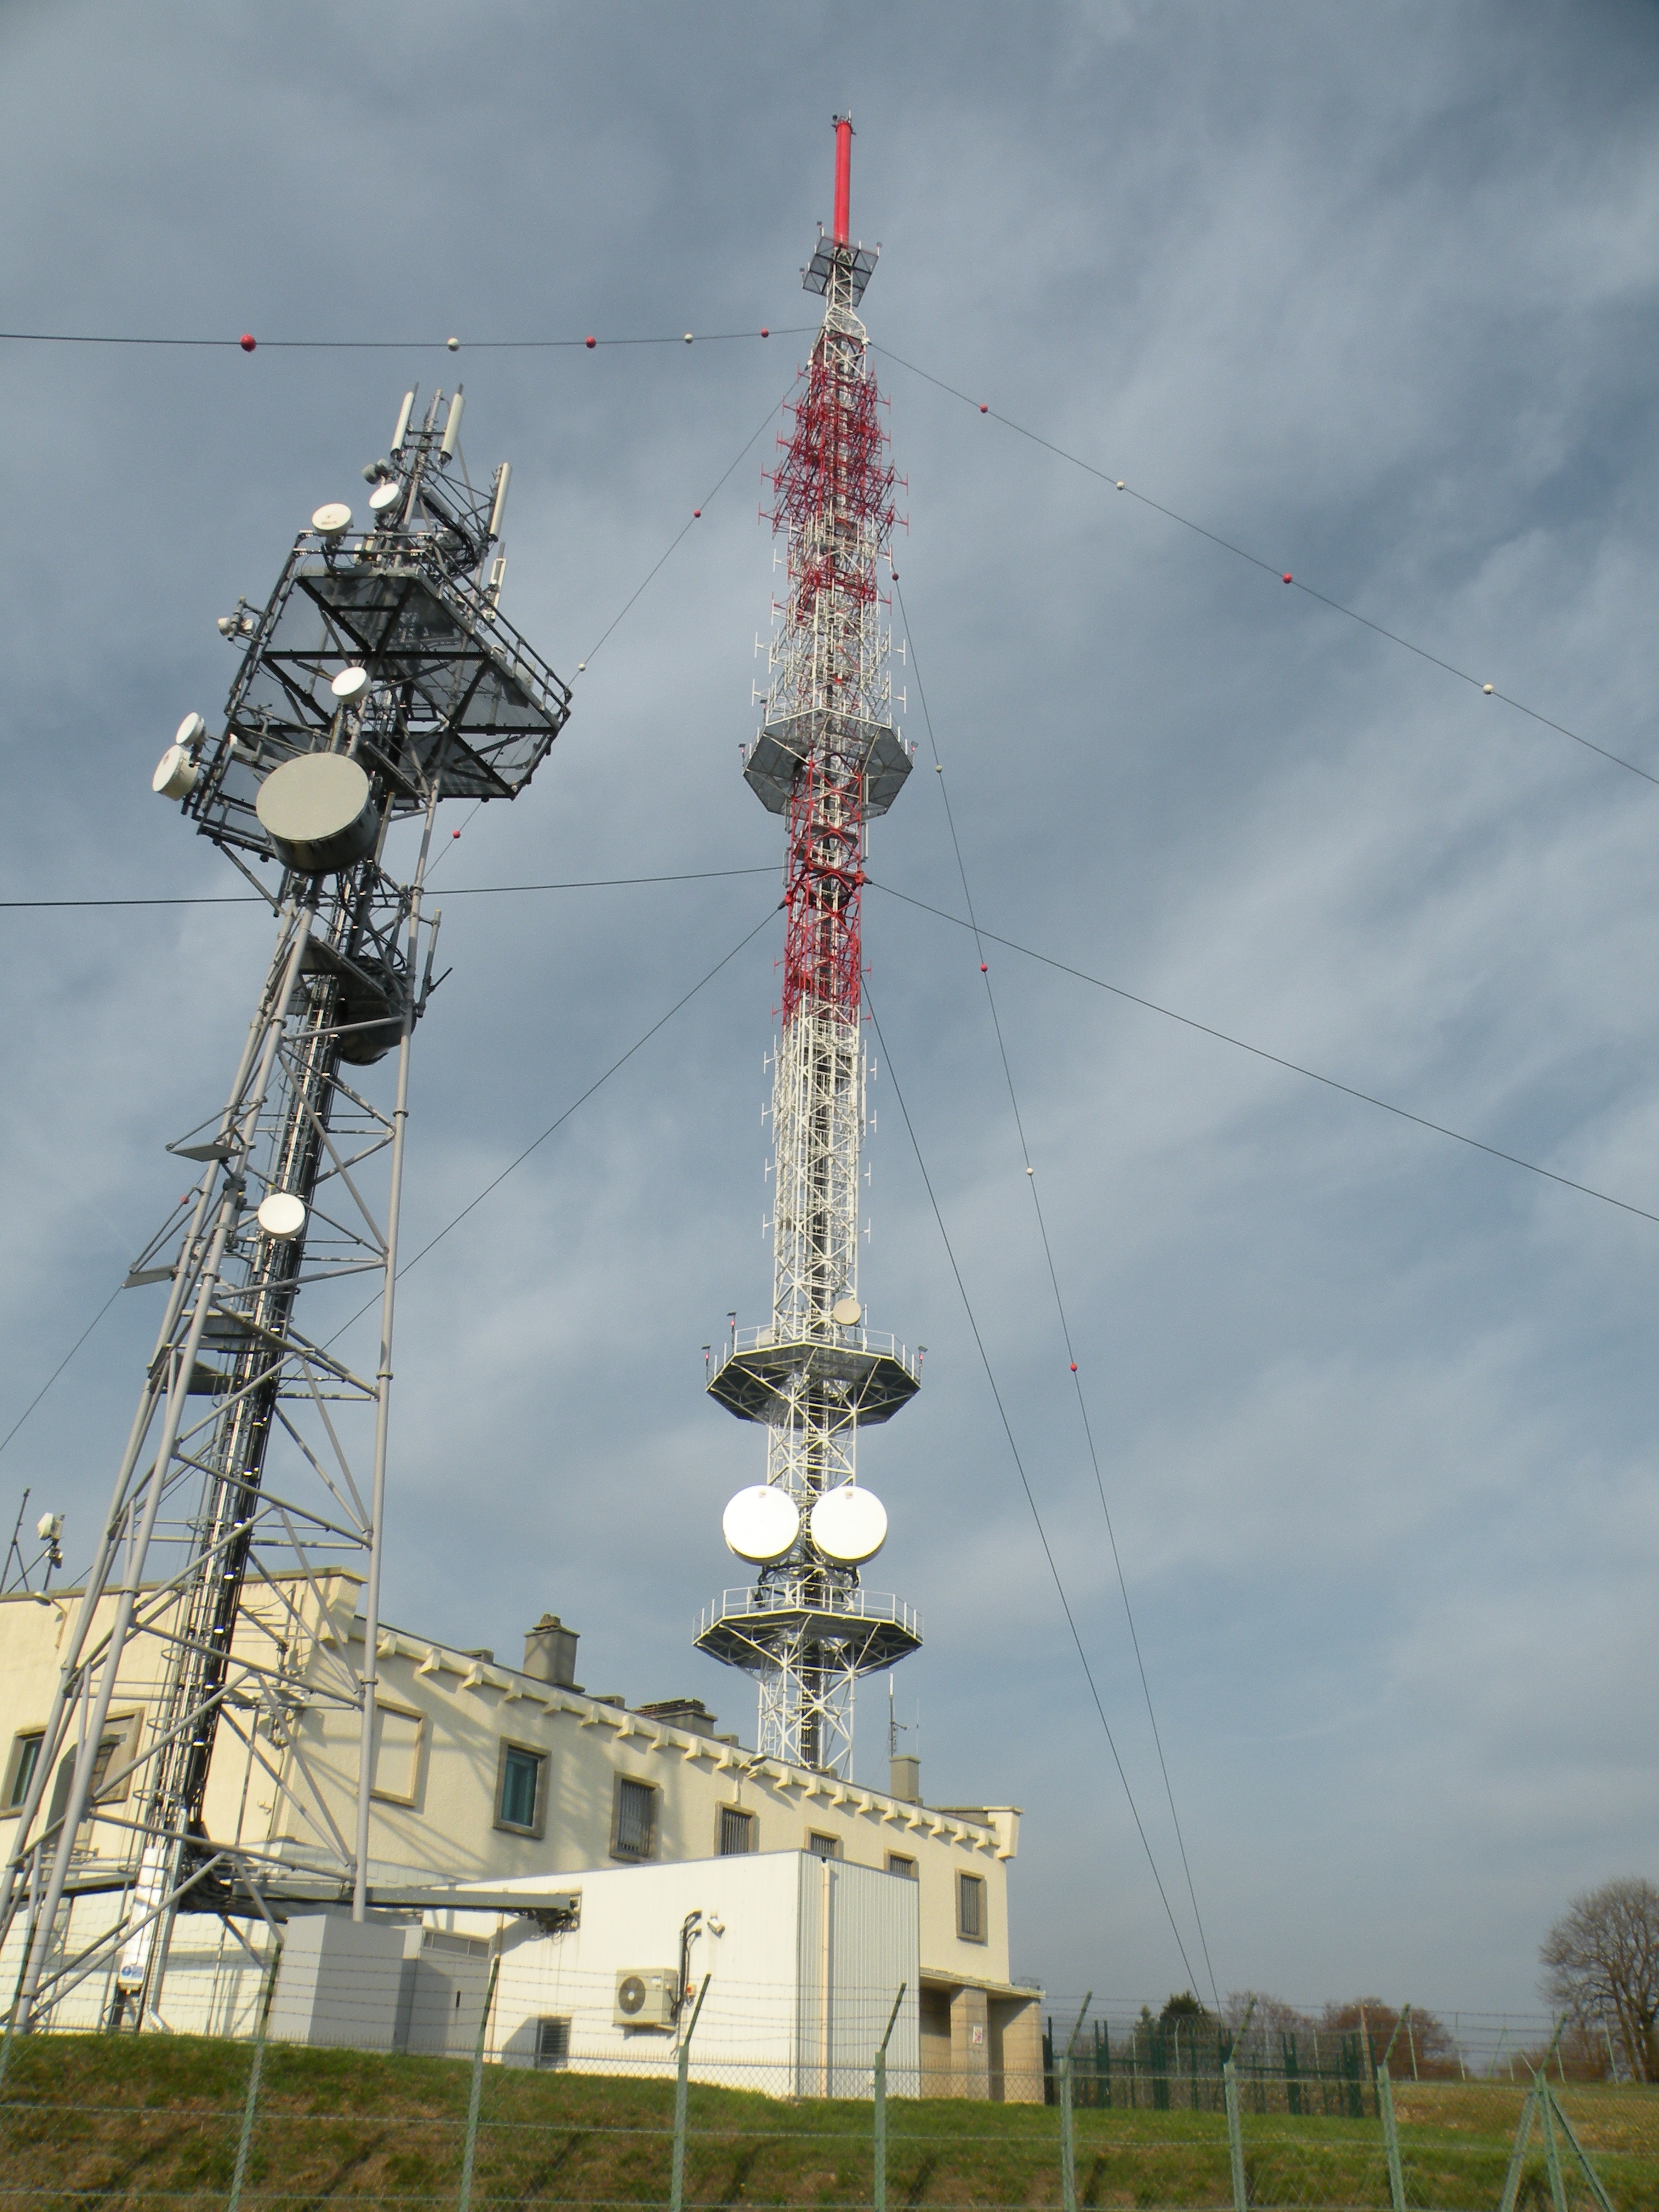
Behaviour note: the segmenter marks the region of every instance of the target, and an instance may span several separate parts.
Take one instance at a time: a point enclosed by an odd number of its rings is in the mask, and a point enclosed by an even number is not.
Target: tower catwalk
[[[858,1568],[878,1552],[887,1530],[884,1509],[855,1480],[858,1428],[890,1418],[917,1390],[918,1364],[904,1347],[866,1330],[858,1294],[859,1170],[865,1111],[860,904],[868,821],[889,810],[909,772],[909,758],[891,721],[890,636],[876,569],[893,529],[895,483],[858,308],[877,257],[849,237],[850,118],[837,118],[834,234],[821,236],[804,283],[824,299],[824,313],[773,483],[772,526],[786,538],[787,597],[775,605],[765,721],[745,759],[745,781],[787,826],[782,1030],[774,1063],[774,1291],[770,1328],[731,1334],[709,1390],[734,1413],[769,1429],[767,1481],[733,1498],[723,1522],[728,1548],[759,1569],[751,1586],[726,1593],[699,1621],[698,1648],[757,1677],[761,1753],[846,1776],[851,1753],[854,1684],[920,1647],[920,1626],[908,1607],[862,1589]]]

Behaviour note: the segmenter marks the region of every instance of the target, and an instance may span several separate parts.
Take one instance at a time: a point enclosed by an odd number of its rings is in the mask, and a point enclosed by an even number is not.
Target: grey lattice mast
[[[894,522],[894,477],[858,308],[877,256],[850,240],[850,117],[838,118],[834,235],[821,238],[804,281],[826,304],[775,483],[774,526],[786,534],[788,589],[772,639],[766,720],[744,762],[750,787],[788,823],[783,1024],[774,1073],[775,1263],[771,1327],[732,1335],[709,1389],[720,1403],[769,1429],[768,1481],[732,1498],[723,1524],[729,1548],[760,1569],[751,1587],[726,1593],[699,1622],[698,1648],[758,1678],[760,1752],[846,1775],[851,1754],[854,1684],[919,1648],[920,1628],[908,1607],[862,1589],[858,1568],[878,1552],[887,1531],[884,1509],[856,1480],[856,1432],[896,1413],[918,1388],[918,1364],[902,1346],[866,1330],[858,1294],[859,1166],[865,1114],[860,915],[866,823],[891,806],[911,764],[891,719],[890,641],[877,572]]]
[[[201,1179],[133,1267],[129,1284],[166,1283],[167,1307],[82,1601],[63,1637],[61,1674],[0,1890],[0,1935],[23,1910],[29,1929],[17,1999],[19,2025],[34,2025],[70,1986],[118,1959],[112,2021],[152,2014],[176,1910],[254,1907],[274,1893],[349,1896],[360,1918],[369,1899],[368,1849],[394,1291],[411,1038],[431,992],[437,921],[422,904],[439,803],[515,797],[567,720],[570,692],[499,612],[507,465],[477,493],[455,465],[464,400],[437,392],[421,422],[405,397],[388,459],[368,467],[370,526],[355,531],[349,507],[324,506],[298,539],[262,613],[243,603],[220,630],[246,646],[219,734],[190,715],[153,780],[240,867],[242,854],[280,864],[276,944],[223,1110],[167,1149],[202,1166]],[[205,1832],[202,1813],[214,1740],[227,1728],[285,1796],[287,1844],[230,1846]],[[343,1836],[310,1776],[292,1723],[302,1696],[360,1716],[361,1753],[355,1834]],[[323,1619],[318,1571],[344,1563],[362,1571],[366,1620],[361,1672]],[[144,1740],[100,1767],[117,1678],[148,1668],[161,1686]],[[64,1898],[112,1883],[124,1886],[117,1923],[73,1960],[54,1941]],[[380,1315],[378,1358],[366,1373],[329,1348],[367,1290]],[[396,1054],[393,1098],[377,1102],[359,1072]],[[387,835],[404,821],[415,842],[402,878],[388,863]],[[309,1336],[297,1322],[336,1283]],[[169,1546],[168,1508],[185,1528]]]

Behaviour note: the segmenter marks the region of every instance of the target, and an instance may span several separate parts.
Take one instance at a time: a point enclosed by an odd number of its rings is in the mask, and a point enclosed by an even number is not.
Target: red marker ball
[[[700,519],[701,515],[701,509],[696,509],[694,512],[694,519]]]
[[[1073,1362],[1071,1364],[1071,1371],[1075,1375],[1078,1371],[1078,1367],[1077,1363]]]
[[[981,404],[979,411],[982,414],[987,414],[988,411],[988,406],[985,404]]]
[[[592,335],[587,335],[584,341],[586,347],[589,349],[593,349],[596,346],[596,338]]]
[[[981,963],[982,975],[988,972],[988,963]]]
[[[251,354],[256,348],[256,339],[252,334],[245,332],[240,337],[240,345],[244,351]]]
[[[1283,576],[1283,582],[1286,585],[1290,585],[1293,580],[1291,572],[1285,572]]]
[[[452,832],[452,837],[458,840],[461,834],[460,830],[458,830]]]
[[[769,337],[769,330],[763,326],[759,334],[763,339]]]

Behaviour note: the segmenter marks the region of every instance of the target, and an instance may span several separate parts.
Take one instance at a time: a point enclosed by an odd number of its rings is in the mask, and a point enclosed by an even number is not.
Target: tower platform
[[[916,1394],[921,1382],[915,1358],[893,1338],[876,1335],[860,1328],[837,1328],[826,1337],[789,1339],[769,1328],[742,1333],[708,1383],[709,1393],[737,1417],[765,1425],[787,1418],[791,1402],[803,1388],[820,1383],[842,1386],[847,1413],[864,1426],[888,1420]]]

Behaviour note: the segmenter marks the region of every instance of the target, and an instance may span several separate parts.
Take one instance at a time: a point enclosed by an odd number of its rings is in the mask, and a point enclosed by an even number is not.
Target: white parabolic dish
[[[728,1548],[738,1557],[755,1564],[767,1564],[783,1557],[795,1542],[799,1528],[799,1510],[787,1492],[772,1485],[746,1487],[731,1499],[722,1517],[722,1533]]]
[[[824,1493],[813,1507],[809,1525],[813,1543],[825,1557],[839,1564],[858,1565],[872,1558],[881,1549],[889,1529],[885,1510],[874,1494],[850,1481]]]

